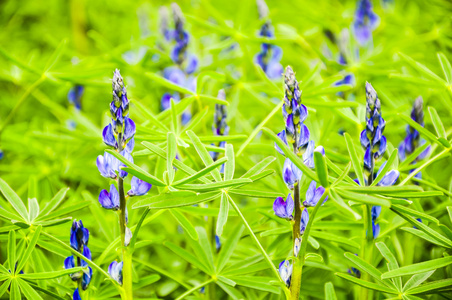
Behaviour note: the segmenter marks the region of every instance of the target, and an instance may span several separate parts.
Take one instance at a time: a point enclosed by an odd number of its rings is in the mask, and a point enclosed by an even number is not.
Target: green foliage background
[[[98,173],[95,160],[105,149],[101,135],[102,128],[108,123],[112,71],[118,67],[124,77],[131,103],[131,116],[137,124],[135,164],[162,180],[167,162],[139,144],[147,141],[163,149],[167,148],[167,134],[157,124],[162,123],[174,132],[169,112],[160,113],[160,96],[173,88],[161,79],[161,71],[172,64],[169,54],[171,44],[165,43],[159,31],[159,6],[170,4],[163,1],[55,1],[12,1],[0,1],[0,148],[5,153],[0,165],[0,176],[30,208],[34,197],[42,210],[60,189],[70,188],[53,213],[24,224],[3,211],[15,213],[7,194],[0,198],[0,262],[9,271],[11,230],[16,232],[18,258],[40,224],[43,228],[37,244],[23,269],[26,274],[62,271],[63,261],[70,251],[49,236],[69,244],[70,219],[81,219],[91,233],[90,246],[94,262],[105,270],[120,252],[114,241],[120,235],[116,214],[100,207],[96,196],[109,182]],[[371,82],[381,99],[389,148],[379,165],[388,158],[404,137],[412,102],[419,94],[424,98],[426,132],[420,133],[432,146],[432,154],[416,167],[428,162],[419,185],[429,196],[400,196],[413,202],[406,207],[434,218],[424,223],[451,243],[451,179],[450,136],[452,132],[452,68],[446,62],[452,60],[452,2],[444,0],[420,1],[397,0],[387,8],[374,0],[374,9],[382,21],[373,34],[373,46],[359,49],[359,58],[353,57],[356,44],[352,37],[349,48],[351,61],[346,67],[325,56],[323,50],[327,45],[335,57],[340,50],[325,37],[325,29],[337,34],[344,28],[351,28],[356,1],[267,1],[276,38],[271,42],[283,48],[282,64],[292,66],[296,73],[309,114],[306,123],[316,144],[325,146],[329,173],[335,179],[339,175],[332,171],[331,162],[342,172],[351,161],[342,131],[351,136],[361,163],[363,155],[358,137],[365,124],[365,81]],[[272,210],[274,197],[288,194],[281,172],[284,159],[275,151],[273,140],[261,132],[263,126],[279,133],[284,126],[279,105],[283,95],[282,81],[270,81],[252,61],[264,39],[256,36],[261,25],[254,0],[220,1],[180,1],[191,37],[190,49],[200,60],[196,93],[176,106],[190,102],[194,118],[199,117],[199,123],[191,128],[207,147],[218,140],[211,134],[215,98],[219,89],[226,88],[230,134],[228,143],[234,146],[236,179],[269,155],[276,158],[267,168],[276,172],[249,185],[246,190],[260,191],[261,197],[230,194],[275,266],[289,255],[291,247],[291,234],[286,222],[275,217]],[[221,240],[223,248],[238,243],[229,256],[216,252],[214,239],[215,223],[221,201],[218,197],[204,205],[173,210],[149,210],[137,239],[134,266],[135,298],[140,299],[173,299],[212,278],[178,250],[185,249],[206,264],[226,256],[225,272],[215,275],[204,294],[195,288],[190,299],[271,299],[283,299],[284,295],[260,250],[232,206]],[[308,250],[312,254],[303,271],[302,294],[306,299],[330,297],[324,284],[332,281],[337,298],[348,299],[355,293],[353,284],[336,275],[356,265],[344,256],[345,252],[356,253],[362,234],[361,208],[344,195],[348,210],[332,198],[319,210],[313,229],[317,232]],[[451,255],[451,245],[431,237],[434,233],[425,233],[433,242],[401,228],[412,226],[389,208],[383,208],[379,242],[385,243],[402,267]],[[60,297],[70,299],[74,286],[65,273],[50,279],[32,277],[30,285],[45,299]],[[93,281],[86,295],[87,299],[109,299],[117,296],[117,291],[99,270],[94,269]],[[198,171],[205,167],[184,128],[176,132],[178,139],[190,144],[189,148],[179,147],[182,162]],[[75,84],[86,86],[80,113],[67,102],[67,92]],[[450,285],[419,296],[428,299],[451,299]],[[428,280],[452,280],[451,264],[439,268]],[[129,224],[136,225],[146,208],[132,209],[133,204],[147,197],[129,202]],[[356,85],[337,88],[332,84],[343,78],[344,72],[356,74]],[[403,182],[413,167],[397,161],[392,166],[401,173],[398,183]],[[383,273],[388,271],[384,257],[375,249],[374,266]],[[429,106],[436,109],[445,129],[445,137],[427,110]],[[169,188],[154,185],[148,195],[164,194]],[[2,298],[17,297],[6,285]],[[35,294],[27,294],[19,281],[21,292],[29,299],[37,299]],[[388,293],[373,292],[374,299],[384,299]],[[343,90],[348,98],[344,101],[335,94]],[[187,176],[177,170],[176,181]],[[74,131],[68,127],[69,121],[77,123]],[[355,178],[353,165],[349,175]],[[2,274],[0,280],[10,280]]]

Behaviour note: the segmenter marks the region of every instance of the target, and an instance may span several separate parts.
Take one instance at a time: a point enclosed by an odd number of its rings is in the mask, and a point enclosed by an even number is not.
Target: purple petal
[[[293,218],[292,213],[293,215],[294,206],[294,202],[292,197],[290,193],[289,193],[286,200],[286,212],[290,219],[291,219]]]
[[[136,131],[136,126],[132,119],[126,117],[125,120],[124,134],[124,138],[127,142],[128,141],[135,135]]]
[[[82,300],[80,295],[79,292],[78,288],[76,288],[73,295],[73,300]]]
[[[305,206],[315,206],[314,199],[315,192],[316,188],[316,183],[315,181],[311,181],[311,182],[306,193],[306,199],[304,203]]]
[[[314,148],[315,144],[313,140],[309,141],[306,151],[303,155],[303,158],[304,164],[310,168],[314,168],[314,161],[313,157],[314,153]]]
[[[371,147],[367,147],[364,157],[364,167],[368,170],[372,169],[371,168]]]
[[[66,269],[70,269],[75,267],[75,265],[74,256],[71,256],[67,257],[64,261],[64,268]]]
[[[144,195],[149,191],[152,186],[152,185],[134,176],[131,181],[131,189],[128,193],[129,196],[139,196]]]
[[[367,148],[368,147],[370,142],[367,136],[366,131],[367,130],[363,130],[361,133],[360,137],[360,141],[363,148]]]
[[[374,220],[378,218],[380,216],[382,208],[380,207],[382,206],[374,206],[371,208],[371,212],[372,220]]]
[[[431,150],[431,146],[429,145],[417,158],[417,160],[422,160],[428,156]]]
[[[282,197],[277,197],[274,202],[273,207],[273,208],[275,215],[281,218],[287,219],[288,217],[287,213],[286,212],[286,203]]]
[[[281,132],[276,135],[287,145],[286,134],[285,130],[282,130]],[[281,155],[285,155],[284,153],[279,146],[275,143],[275,148]]]
[[[163,111],[170,108],[171,104],[171,98],[173,97],[170,93],[166,93],[162,96],[161,101],[161,107]]]
[[[176,67],[167,67],[163,72],[163,74],[164,78],[178,85],[183,86],[185,82],[186,78],[186,77],[183,71]]]
[[[305,231],[306,228],[309,221],[309,214],[306,208],[305,208],[302,213],[302,215],[300,223],[300,234],[302,235]]]
[[[112,147],[117,148],[117,142],[115,137],[113,133],[113,129],[111,124],[109,124],[104,128],[103,133],[103,140],[105,144]]]
[[[283,71],[283,67],[280,63],[276,61],[273,61],[268,64],[266,69],[266,73],[269,79],[277,79],[282,77]]]
[[[377,185],[380,186],[390,186],[394,185],[397,180],[399,176],[399,171],[395,170],[391,170],[390,172],[386,173],[386,174]]]
[[[299,146],[302,148],[306,146],[309,141],[310,136],[310,132],[307,126],[303,124],[302,123],[301,127],[299,139]]]
[[[198,60],[196,56],[192,54],[189,54],[187,58],[187,65],[185,70],[187,74],[190,74],[196,71],[198,64]]]
[[[303,123],[306,119],[308,116],[308,111],[306,107],[302,103],[299,108],[300,112],[300,122]]]

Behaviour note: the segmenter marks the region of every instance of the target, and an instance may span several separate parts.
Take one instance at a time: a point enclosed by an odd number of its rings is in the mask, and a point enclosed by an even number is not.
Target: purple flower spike
[[[110,188],[110,192],[108,192],[105,189],[101,191],[99,197],[99,201],[102,207],[106,209],[108,209],[119,210],[120,206],[119,194],[114,184],[111,184]]]
[[[106,152],[104,155],[105,156],[99,155],[96,161],[97,166],[99,171],[103,177],[114,179],[117,177],[116,172],[118,170],[119,162],[114,156]]]
[[[294,203],[291,195],[289,192],[289,194],[286,201],[281,197],[277,197],[273,205],[273,209],[275,213],[275,215],[281,218],[289,220],[293,219],[292,213],[293,215]]]
[[[146,182],[134,176],[131,181],[131,190],[129,190],[127,194],[130,196],[139,196],[144,195],[151,189],[152,185],[152,184]]]
[[[303,235],[306,229],[307,225],[309,221],[309,214],[306,208],[305,208],[302,213],[300,224],[300,234]]]
[[[372,8],[372,4],[370,0],[359,0],[357,9],[355,13],[355,19],[353,25],[353,29],[355,37],[359,44],[362,45],[366,44],[372,37],[372,32],[379,24],[379,17],[374,13]]]
[[[316,182],[312,181],[306,193],[306,199],[303,203],[304,206],[311,206],[311,207],[315,206],[323,195],[325,191],[325,187],[319,186],[316,190]],[[323,202],[325,202],[328,198],[328,196],[327,196]]]
[[[111,124],[108,124],[104,129],[102,134],[103,136],[103,140],[105,144],[112,147],[117,148],[118,146],[116,139],[113,133],[113,128]]]
[[[291,161],[290,159],[286,158],[283,169],[283,178],[289,189],[293,189],[296,181],[301,179],[302,173],[303,172],[297,168]]]
[[[113,261],[109,266],[108,271],[111,277],[121,285],[122,285],[122,274],[123,262],[118,263],[117,261]]]
[[[285,283],[287,287],[290,287],[291,279],[293,268],[292,264],[287,260],[285,260],[281,262],[279,266],[279,273],[281,278]]]

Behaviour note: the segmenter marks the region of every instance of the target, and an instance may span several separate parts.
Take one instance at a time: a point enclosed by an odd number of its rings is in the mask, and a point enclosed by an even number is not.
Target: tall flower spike
[[[355,13],[355,17],[353,25],[353,32],[357,41],[360,45],[364,45],[371,40],[372,36],[372,32],[379,24],[379,17],[373,11],[371,0],[358,0],[357,8]]]
[[[416,149],[424,144],[426,141],[420,138],[420,133],[413,127],[407,124],[406,132],[406,136],[399,146],[399,156],[400,160],[405,160],[407,156],[413,153]],[[413,107],[411,113],[411,118],[420,125],[424,128],[423,98],[420,96],[413,102]],[[415,163],[425,158],[430,152],[430,145],[412,162]],[[414,176],[421,179],[421,171]]]
[[[385,122],[381,115],[381,104],[376,92],[370,83],[366,82],[366,129],[362,131],[360,140],[362,146],[365,150],[364,161],[364,169],[369,178],[373,179],[374,161],[383,155],[386,149],[386,138],[383,134],[385,127]]]
[[[212,128],[214,135],[219,136],[224,136],[228,135],[229,131],[229,127],[227,124],[227,109],[225,105],[215,104],[214,120]],[[209,153],[214,161],[218,160],[220,153],[212,151]],[[224,100],[226,99],[225,91],[222,88],[218,93],[218,98]],[[220,141],[217,146],[221,148],[225,148],[226,142],[224,141]],[[222,169],[223,169],[223,164]]]
[[[257,8],[259,16],[260,19],[264,19],[268,17],[269,11],[269,9],[265,1],[266,0],[256,0]]]
[[[255,57],[255,61],[262,69],[270,79],[277,79],[281,77],[283,71],[283,67],[280,63],[282,56],[282,49],[275,45],[264,42],[261,45],[261,50]],[[259,36],[269,38],[273,38],[274,36],[271,21],[267,19],[264,24],[263,24],[259,33]],[[264,0],[257,0],[257,6],[259,14],[259,18],[262,20],[267,18],[268,14],[268,8]]]

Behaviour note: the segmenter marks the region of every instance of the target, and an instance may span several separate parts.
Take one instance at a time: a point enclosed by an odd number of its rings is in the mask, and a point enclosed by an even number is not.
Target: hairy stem
[[[329,193],[329,188],[326,188],[324,193],[317,203],[310,215],[309,220],[304,233],[302,237],[302,241],[300,247],[298,255],[294,261],[290,292],[291,292],[291,300],[298,300],[299,298],[301,288],[302,270],[305,262],[306,252],[309,236],[314,220],[318,210]],[[301,232],[298,226],[298,234]]]

